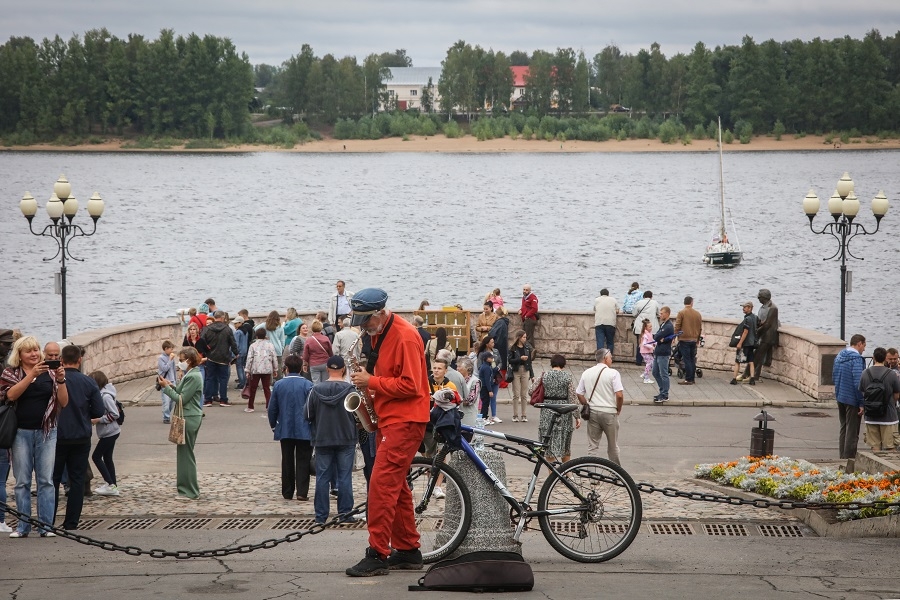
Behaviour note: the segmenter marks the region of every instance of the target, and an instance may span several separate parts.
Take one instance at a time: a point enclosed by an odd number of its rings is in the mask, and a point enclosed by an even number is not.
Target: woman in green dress
[[[175,388],[166,378],[159,377],[159,383],[163,388],[163,392],[175,402],[173,414],[177,411],[177,402],[181,399],[185,424],[185,443],[177,446],[177,499],[186,501],[199,499],[200,495],[197,474],[197,469],[194,448],[202,419],[203,378],[198,367],[201,360],[199,353],[193,347],[184,347],[179,352],[178,367],[185,373]]]
[[[575,387],[571,373],[565,370],[566,360],[564,356],[557,354],[550,359],[551,370],[544,373],[539,377],[534,378],[532,388],[542,379],[544,383],[544,404],[574,404],[578,402],[575,393]],[[578,410],[561,416],[552,433],[551,442],[545,456],[550,460],[565,462],[571,458],[571,442],[574,429],[580,428],[581,422]],[[539,440],[543,438],[549,428],[553,412],[548,410],[542,410],[539,425]]]

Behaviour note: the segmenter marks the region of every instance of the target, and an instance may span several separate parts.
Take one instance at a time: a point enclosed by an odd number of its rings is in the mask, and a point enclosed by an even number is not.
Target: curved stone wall
[[[154,375],[163,340],[169,339],[178,347],[183,337],[183,330],[177,317],[164,320],[89,331],[70,338],[74,343],[86,346],[86,351],[83,370],[87,371],[103,370],[113,383]],[[834,399],[831,371],[834,357],[845,345],[842,340],[814,331],[785,325],[779,330],[781,345],[775,352],[772,367],[764,370],[764,376],[792,386],[821,402]],[[593,312],[541,311],[541,317],[535,335],[539,355],[546,357],[559,352],[570,359],[592,360],[596,349]],[[698,350],[698,368],[715,370],[731,370],[735,351],[727,346],[738,320],[704,317],[703,333],[705,345]],[[618,318],[614,358],[622,362],[633,361],[636,340],[630,329],[632,317],[623,315]],[[522,326],[519,315],[510,314],[510,335]],[[411,311],[396,311],[399,316],[411,320]],[[313,313],[304,312],[301,316],[306,323],[313,319]],[[258,324],[266,315],[252,315]],[[480,311],[472,311],[473,320]]]

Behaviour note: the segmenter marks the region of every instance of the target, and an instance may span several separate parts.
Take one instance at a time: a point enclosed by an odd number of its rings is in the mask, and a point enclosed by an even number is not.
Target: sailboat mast
[[[720,240],[723,241],[726,239],[725,226],[725,215],[724,192],[723,152],[722,145],[721,119],[719,116],[718,121],[718,140],[720,159]]]

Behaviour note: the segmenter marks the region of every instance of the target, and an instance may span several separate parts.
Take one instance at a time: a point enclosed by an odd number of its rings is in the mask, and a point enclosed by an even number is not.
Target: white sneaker
[[[493,417],[493,423],[502,423],[502,419],[501,419],[498,417]]]
[[[513,422],[518,422],[519,420],[518,416],[514,416],[512,419]]]
[[[445,494],[442,489],[441,487],[435,487],[434,492],[434,497],[437,499],[441,499],[445,498]]]
[[[120,496],[120,491],[116,485],[105,485],[96,489],[95,492],[96,494],[108,496]]]
[[[4,522],[0,522],[0,532],[5,533],[10,533],[14,530],[9,526]]]
[[[654,382],[654,380],[647,378],[643,378],[642,381],[645,384],[653,384]]]

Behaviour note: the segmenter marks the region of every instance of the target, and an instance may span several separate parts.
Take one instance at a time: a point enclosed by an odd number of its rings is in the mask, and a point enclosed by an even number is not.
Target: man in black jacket
[[[668,401],[670,384],[669,371],[669,365],[672,349],[672,341],[676,334],[673,323],[670,318],[670,308],[665,306],[660,309],[660,327],[653,336],[656,343],[652,373],[659,387],[659,394],[653,397],[654,403],[660,404]]]
[[[238,347],[232,330],[225,322],[225,311],[217,310],[213,315],[214,321],[202,329],[201,338],[208,347],[205,366],[206,377],[204,383],[204,405],[211,405],[213,401],[218,401],[220,406],[226,407],[230,406],[227,396],[229,374],[231,361],[238,356]]]
[[[90,419],[102,417],[104,413],[104,406],[98,386],[94,380],[80,372],[82,357],[80,346],[69,345],[62,348],[61,361],[66,373],[66,381],[69,397],[69,404],[60,411],[58,418],[55,466],[53,479],[55,490],[54,522],[59,500],[59,488],[64,470],[68,471],[69,491],[63,528],[69,530],[77,529],[83,506],[85,479],[91,447],[92,424]]]

